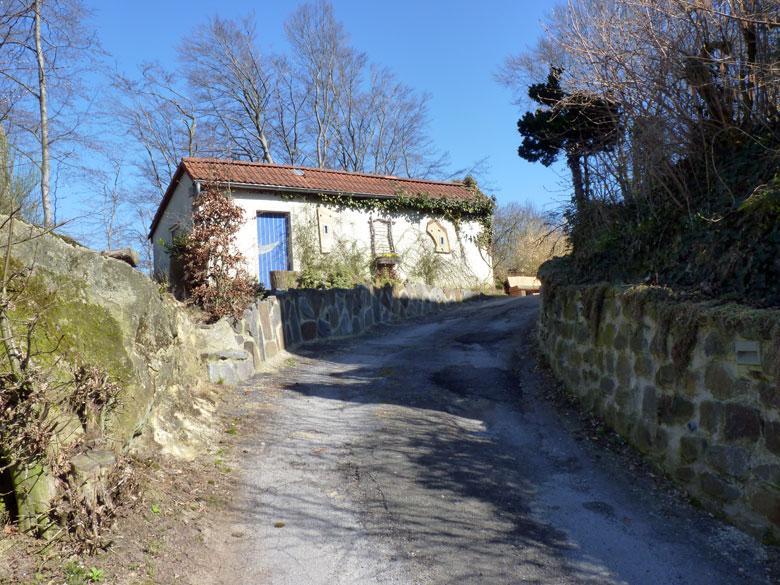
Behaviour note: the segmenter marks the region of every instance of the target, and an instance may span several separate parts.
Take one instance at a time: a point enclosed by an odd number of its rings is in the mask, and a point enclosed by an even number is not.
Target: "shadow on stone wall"
[[[539,344],[555,375],[584,404],[687,489],[688,493],[705,507],[769,543],[780,543],[780,333],[780,311],[756,310],[734,304],[680,302],[669,290],[655,287],[572,286],[546,281],[539,327]]]
[[[285,350],[291,350],[302,344],[327,339],[348,337],[363,334],[375,326],[429,314],[440,310],[449,305],[480,296],[478,292],[459,289],[444,289],[417,283],[393,287],[389,285],[379,288],[360,286],[350,289],[293,289],[259,301],[248,308],[241,320],[233,323],[223,320],[210,327],[210,347],[204,349],[202,356],[206,361],[210,380],[216,383],[235,384],[252,376],[266,362]]]

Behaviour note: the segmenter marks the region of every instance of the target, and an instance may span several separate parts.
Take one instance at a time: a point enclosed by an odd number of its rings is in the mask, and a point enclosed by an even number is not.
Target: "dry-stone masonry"
[[[677,481],[700,503],[759,537],[776,543],[780,535],[780,311],[750,309],[740,305],[681,302],[668,290],[655,287],[574,286],[558,282],[554,273],[545,276],[539,330],[540,346],[553,371],[566,388]]]
[[[201,354],[207,365],[210,380],[217,383],[234,384],[250,377],[261,365],[281,352],[307,342],[362,334],[376,325],[427,314],[447,306],[480,295],[475,291],[430,287],[420,283],[376,288],[361,286],[350,289],[293,289],[259,301],[248,308],[240,321],[230,322],[226,319],[208,327],[210,341]]]

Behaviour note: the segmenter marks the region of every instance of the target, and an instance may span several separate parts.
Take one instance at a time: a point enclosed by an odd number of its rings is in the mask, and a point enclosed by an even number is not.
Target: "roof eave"
[[[195,178],[187,169],[184,162],[180,162],[152,221],[148,238],[151,240],[170,200],[184,173],[188,174],[193,181],[203,183],[209,183],[244,190],[295,193],[306,195],[339,195],[359,198],[374,199],[391,199],[397,197],[397,194],[383,194],[365,193],[335,190],[316,189],[268,184],[244,183],[226,180],[203,180]],[[459,199],[467,199],[467,196]],[[473,193],[469,193],[472,198]],[[445,199],[448,197],[440,197]]]
[[[261,191],[269,191],[306,194],[315,195],[321,194],[334,195],[342,195],[351,197],[366,198],[389,199],[396,197],[396,195],[376,194],[334,190],[316,189],[265,184],[249,183],[244,183],[229,181],[209,181],[213,184],[217,184],[239,189]]]

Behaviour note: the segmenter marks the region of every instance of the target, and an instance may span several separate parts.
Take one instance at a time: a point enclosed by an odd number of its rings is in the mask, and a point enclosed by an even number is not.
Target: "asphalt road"
[[[538,309],[537,298],[498,299],[467,303],[422,320],[384,328],[375,335],[308,347],[289,359],[283,369],[253,379],[241,411],[240,497],[225,512],[222,544],[207,561],[213,582],[252,584],[533,584],[605,583],[710,585],[771,582],[766,566],[767,550],[749,537],[694,508],[626,454],[615,453],[589,440],[576,418],[561,412],[543,397],[548,383],[535,365],[530,345]]]

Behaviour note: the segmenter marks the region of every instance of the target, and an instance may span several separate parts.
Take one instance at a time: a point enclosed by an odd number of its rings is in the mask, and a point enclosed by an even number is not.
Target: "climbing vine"
[[[489,243],[492,235],[492,218],[496,199],[485,195],[474,187],[472,187],[473,198],[461,199],[434,197],[424,191],[411,195],[403,191],[397,191],[395,196],[383,198],[358,197],[343,193],[319,193],[315,197],[323,203],[339,208],[389,213],[408,212],[416,212],[450,221],[457,227],[463,220],[473,220],[481,223],[482,229],[474,241],[479,245]],[[281,197],[290,200],[300,197],[300,194],[285,194]]]

